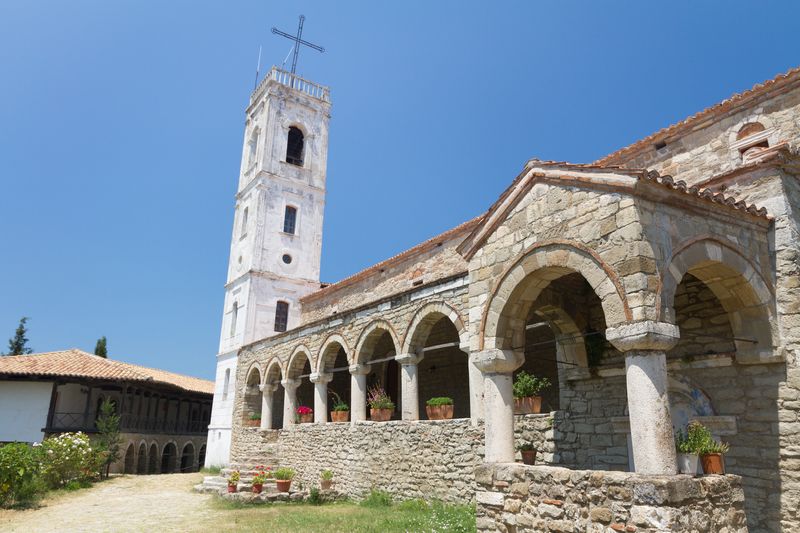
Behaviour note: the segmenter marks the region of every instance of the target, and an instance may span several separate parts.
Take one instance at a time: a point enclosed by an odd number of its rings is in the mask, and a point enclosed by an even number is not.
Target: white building
[[[319,276],[325,196],[330,102],[328,89],[274,67],[251,95],[247,109],[241,165],[235,204],[234,220],[217,365],[213,408],[209,427],[206,466],[225,465],[229,463],[233,405],[238,351],[242,346],[297,326],[300,321],[300,298],[320,288]]]

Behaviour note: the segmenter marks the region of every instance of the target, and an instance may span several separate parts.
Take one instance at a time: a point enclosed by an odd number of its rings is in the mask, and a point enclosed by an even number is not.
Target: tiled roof
[[[146,382],[171,386],[190,392],[214,394],[214,382],[206,380],[104,358],[76,349],[15,356],[0,356],[0,376],[15,376],[79,378],[134,382]]]
[[[800,85],[800,67],[796,67],[767,81],[757,84],[749,90],[736,94],[681,121],[660,130],[628,146],[618,150],[594,162],[601,165],[622,162],[632,153],[646,146],[651,146],[660,140],[665,139],[674,135],[699,129],[707,125],[704,120],[711,116],[733,111],[742,106],[748,104],[759,97],[767,95],[774,91],[781,91],[791,84],[795,83]]]

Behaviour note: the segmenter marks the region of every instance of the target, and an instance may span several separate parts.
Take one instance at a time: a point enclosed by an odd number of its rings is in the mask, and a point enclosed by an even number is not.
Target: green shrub
[[[0,507],[22,505],[30,503],[36,499],[39,494],[45,490],[40,478],[40,467],[41,453],[39,447],[32,447],[24,443],[10,443],[0,447]]]
[[[335,392],[331,391],[331,396],[332,394],[334,400],[332,410],[338,412],[345,411],[349,411],[349,407],[347,403]]]
[[[392,497],[388,492],[372,489],[360,504],[365,507],[389,507],[392,503]]]
[[[334,475],[334,474],[331,470],[327,469],[326,469],[321,472],[320,478],[327,481],[333,479]]]
[[[529,397],[538,395],[540,391],[550,386],[551,384],[550,380],[546,377],[538,378],[534,375],[530,374],[525,371],[520,371],[515,378],[513,385],[513,394],[515,398]]]
[[[309,492],[308,502],[313,505],[320,505],[323,503],[322,499],[320,495],[320,490],[316,487],[312,487]]]
[[[453,405],[453,399],[448,397],[434,397],[426,401],[426,405],[431,407],[447,405]]]
[[[427,512],[429,509],[429,504],[425,500],[421,499],[412,499],[408,500],[404,500],[397,505],[398,509],[405,511],[418,512]]]
[[[75,433],[66,433],[46,439],[42,444],[42,476],[50,488],[59,488],[74,480],[81,481],[88,481],[98,478],[101,466],[105,459],[105,454],[93,450],[88,436],[81,432]]]
[[[276,480],[291,480],[295,477],[295,472],[293,469],[285,467],[281,467],[274,472],[274,476]]]

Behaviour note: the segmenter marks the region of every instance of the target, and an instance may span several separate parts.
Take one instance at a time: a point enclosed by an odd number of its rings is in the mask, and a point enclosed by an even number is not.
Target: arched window
[[[304,136],[302,132],[299,128],[293,126],[289,128],[287,143],[286,162],[298,166],[303,166],[304,144]]]
[[[232,337],[235,335],[236,331],[238,316],[238,302],[235,301],[233,304],[231,317],[231,321],[230,336]]]
[[[769,147],[768,134],[765,127],[760,122],[753,122],[744,125],[737,133],[736,138],[739,152],[744,162],[747,162]]]
[[[274,328],[275,332],[283,332],[287,330],[288,316],[289,308],[289,304],[284,301],[278,301],[276,305],[276,310]]]
[[[245,207],[242,214],[240,233],[240,239],[245,237],[247,233],[247,226],[248,222],[249,208]]]
[[[258,142],[260,133],[258,129],[255,129],[252,133],[249,140],[248,145],[248,165],[252,164],[256,161]]]
[[[228,368],[225,372],[224,383],[223,388],[222,399],[225,400],[227,399],[229,386],[230,384],[230,369]]]
[[[295,234],[296,226],[297,208],[290,206],[286,206],[285,213],[283,231],[289,234]]]

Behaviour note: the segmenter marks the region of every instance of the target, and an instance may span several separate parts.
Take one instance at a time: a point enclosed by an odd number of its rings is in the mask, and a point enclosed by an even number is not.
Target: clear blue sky
[[[323,281],[335,281],[485,211],[531,156],[586,163],[800,63],[800,3],[769,2],[756,8],[749,2],[449,2],[95,1],[0,1],[0,212],[0,351],[22,315],[29,316],[31,346],[38,351],[78,347],[92,352],[97,337],[107,335],[111,357],[204,377],[213,378],[243,130],[243,112],[252,87],[259,44],[264,46],[263,64],[281,63],[291,43],[270,33],[273,24],[291,33],[301,12],[306,15],[305,37],[326,47],[326,54],[302,51],[298,73],[331,87],[333,100],[322,272]]]

